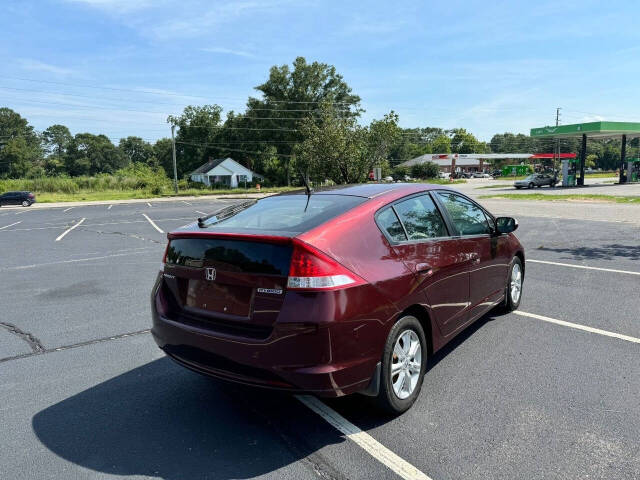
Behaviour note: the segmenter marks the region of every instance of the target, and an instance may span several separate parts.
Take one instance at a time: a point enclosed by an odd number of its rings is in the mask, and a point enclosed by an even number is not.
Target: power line
[[[145,90],[102,86],[96,85],[80,84],[76,84],[65,82],[58,82],[16,77],[0,76],[2,78],[10,80],[14,80],[48,84],[69,86],[79,88],[86,88],[106,90],[148,94],[162,96],[171,96],[193,98],[207,100],[208,97],[169,92],[161,92]],[[284,103],[307,104],[320,104],[343,105],[358,105],[359,102],[352,101],[334,102],[323,100],[270,100],[268,98],[258,99],[254,100],[270,103]],[[246,101],[246,99],[235,98],[231,97],[217,97],[221,99]]]
[[[228,151],[232,151],[250,154],[261,155],[268,155],[284,157],[292,157],[293,155],[284,154],[268,152],[246,151],[248,150],[219,147],[212,144],[207,144],[187,142],[177,141],[174,143],[179,144],[193,146],[200,146],[210,148],[215,148],[219,150]]]

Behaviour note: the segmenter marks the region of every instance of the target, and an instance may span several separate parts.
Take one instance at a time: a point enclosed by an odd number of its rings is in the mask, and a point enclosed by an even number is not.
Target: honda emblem
[[[207,267],[205,271],[206,279],[207,280],[212,281],[216,279],[216,269],[211,267]]]

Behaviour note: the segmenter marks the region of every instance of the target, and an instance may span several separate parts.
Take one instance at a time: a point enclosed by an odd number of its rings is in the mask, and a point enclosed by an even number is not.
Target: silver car
[[[557,177],[549,174],[532,174],[521,180],[517,180],[513,183],[516,189],[525,188],[531,189],[535,187],[541,187],[547,185],[551,187],[555,187],[556,183],[558,182]]]

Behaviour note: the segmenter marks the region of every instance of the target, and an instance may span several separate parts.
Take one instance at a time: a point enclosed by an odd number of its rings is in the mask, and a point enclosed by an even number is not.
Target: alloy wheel
[[[396,341],[393,351],[392,361],[390,366],[391,372],[391,380],[394,392],[399,399],[405,399],[411,395],[414,391],[418,382],[421,371],[422,361],[422,352],[420,340],[417,334],[414,330],[408,329],[401,333]]]
[[[514,304],[518,303],[520,298],[522,287],[522,271],[519,263],[514,263],[511,274],[510,285],[510,291],[511,299]]]

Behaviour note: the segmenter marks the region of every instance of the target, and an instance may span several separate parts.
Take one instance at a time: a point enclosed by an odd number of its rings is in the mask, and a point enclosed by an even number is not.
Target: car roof
[[[321,187],[313,191],[313,195],[342,195],[357,196],[365,198],[374,198],[383,195],[397,196],[399,197],[413,193],[429,190],[436,188],[447,188],[447,186],[421,183],[368,183],[366,184],[343,185],[328,187]],[[305,194],[305,189],[283,193],[282,195],[292,195]]]

